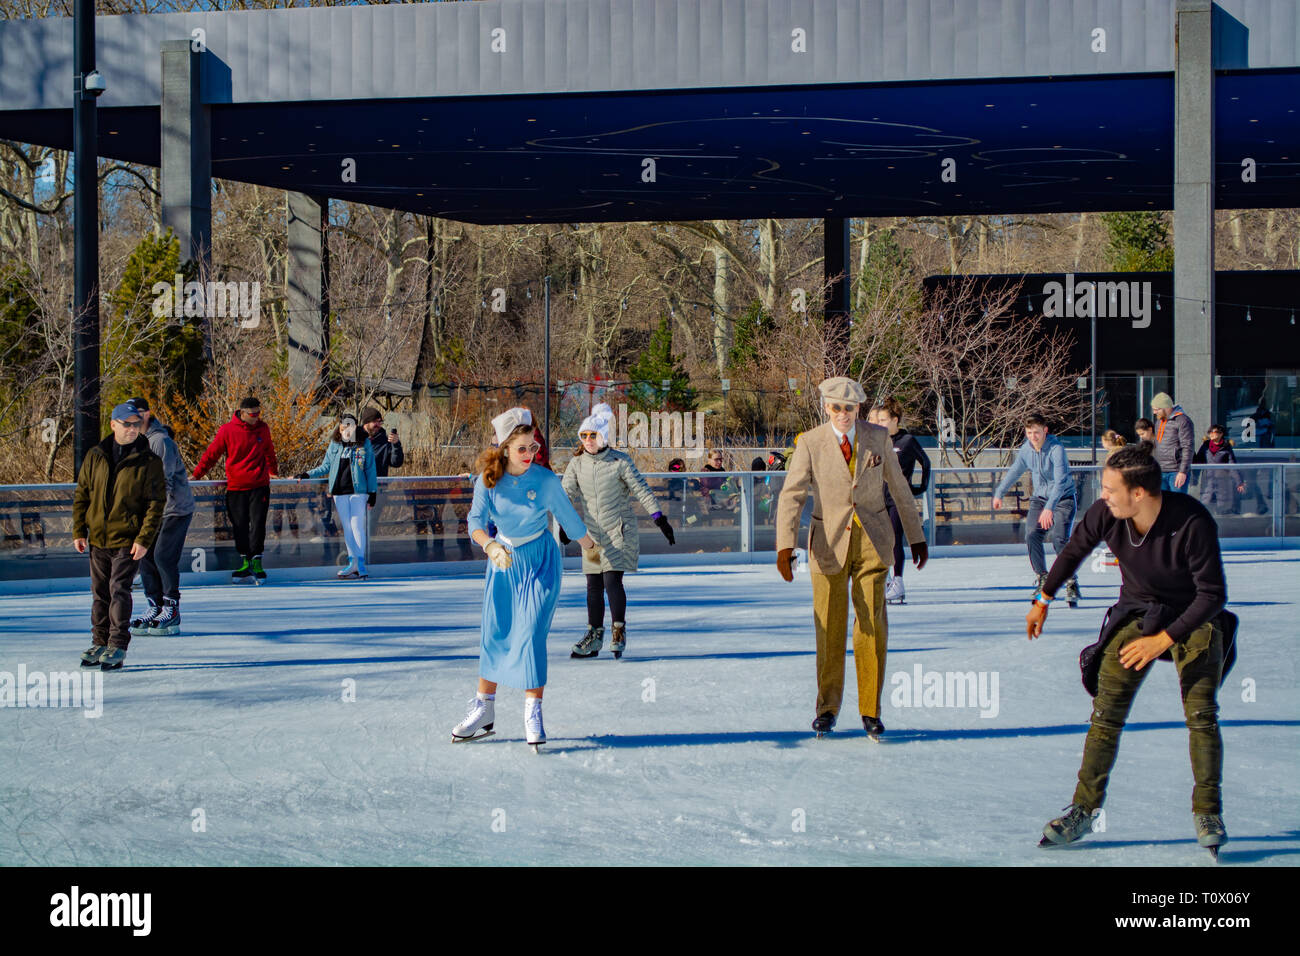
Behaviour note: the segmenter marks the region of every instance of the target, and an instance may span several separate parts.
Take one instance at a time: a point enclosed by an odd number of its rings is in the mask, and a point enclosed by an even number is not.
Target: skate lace
[[[1208,832],[1218,832],[1223,830],[1223,826],[1221,816],[1217,814],[1196,814],[1196,824],[1199,835]]]
[[[528,731],[539,735],[544,736],[544,732],[542,720],[542,711],[540,706],[530,707],[526,715],[526,727]]]
[[[467,712],[465,718],[462,722],[462,725],[469,724],[478,719],[486,709],[486,702],[476,696],[468,701]]]
[[[594,629],[590,629],[580,642],[580,646],[584,649],[588,649],[595,644],[598,640],[602,640],[601,636]]]
[[[1061,819],[1062,827],[1070,830],[1079,828],[1086,821],[1090,821],[1090,814],[1080,806],[1073,804],[1063,809],[1067,811]]]

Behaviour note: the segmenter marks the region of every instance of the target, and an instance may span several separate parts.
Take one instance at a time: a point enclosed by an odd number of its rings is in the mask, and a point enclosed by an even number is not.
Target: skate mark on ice
[[[443,661],[479,661],[478,654],[445,654],[441,655],[406,655],[387,657],[309,658],[251,661],[216,661],[200,663],[147,665],[133,668],[133,673],[158,671],[220,670],[238,668],[251,668],[297,666],[343,665],[438,662]]]

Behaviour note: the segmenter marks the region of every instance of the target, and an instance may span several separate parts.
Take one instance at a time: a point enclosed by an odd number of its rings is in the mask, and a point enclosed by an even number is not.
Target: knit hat
[[[1151,404],[1152,409],[1158,408],[1171,409],[1175,406],[1170,394],[1161,392],[1152,397]]]
[[[583,420],[579,428],[579,433],[591,431],[596,431],[601,437],[603,445],[609,445],[609,427],[615,415],[608,404],[600,403],[593,407],[590,415]]]
[[[498,446],[504,443],[511,433],[519,426],[532,426],[532,414],[527,408],[518,407],[509,409],[491,420]]]
[[[355,427],[357,424],[357,418],[352,412],[345,412],[340,417],[340,425],[350,423]]]
[[[239,408],[242,410],[260,408],[260,402],[256,397],[248,396],[241,401]]]
[[[856,381],[843,375],[824,380],[818,387],[823,399],[830,401],[849,402],[861,405],[866,402],[867,398],[862,386]]]

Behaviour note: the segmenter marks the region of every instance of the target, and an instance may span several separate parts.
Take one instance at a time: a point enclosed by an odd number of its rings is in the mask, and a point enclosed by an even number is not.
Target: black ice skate
[[[862,718],[865,731],[871,740],[878,742],[885,732],[885,728],[879,718],[865,715]]]
[[[572,647],[571,658],[595,658],[603,645],[603,627],[589,627],[585,636]]]
[[[123,666],[126,650],[122,648],[110,647],[106,648],[100,659],[100,666],[103,671],[106,671],[119,669]]]
[[[249,558],[241,555],[241,564],[232,573],[231,579],[233,584],[239,584],[246,583],[252,580],[253,573]]]
[[[1065,587],[1065,597],[1070,608],[1077,608],[1080,597],[1080,591],[1077,576],[1072,578],[1067,583]]]
[[[107,645],[93,645],[81,654],[81,667],[95,667],[100,666],[102,657],[108,650]]]
[[[836,715],[830,712],[826,712],[818,716],[812,723],[812,728],[815,732],[818,739],[831,733],[836,722]]]

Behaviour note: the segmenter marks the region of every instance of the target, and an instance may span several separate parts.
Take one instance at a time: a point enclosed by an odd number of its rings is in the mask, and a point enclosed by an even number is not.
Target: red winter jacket
[[[236,410],[231,420],[220,427],[213,441],[201,457],[193,472],[193,479],[199,479],[225,455],[227,491],[243,491],[267,486],[272,476],[278,469],[269,427],[262,420],[253,425],[245,423]]]

